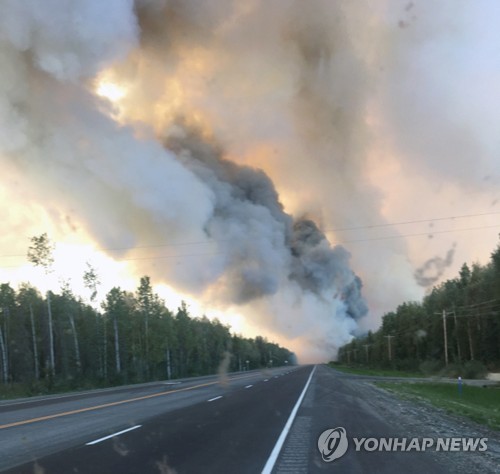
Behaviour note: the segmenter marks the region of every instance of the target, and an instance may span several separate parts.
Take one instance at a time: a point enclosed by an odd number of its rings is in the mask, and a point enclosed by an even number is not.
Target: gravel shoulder
[[[460,416],[450,414],[422,400],[404,399],[374,384],[374,380],[338,372],[326,366],[317,366],[316,372],[285,443],[274,471],[278,473],[310,473],[335,472],[392,474],[396,472],[444,474],[453,473],[475,474],[498,473],[500,464],[500,433]],[[353,439],[362,437],[431,438],[488,438],[487,444],[488,448],[486,452],[472,451],[437,452],[433,449],[422,452],[369,452],[355,450]],[[318,438],[324,430],[344,426],[349,440],[349,449],[344,456],[330,463],[323,462],[317,446]],[[375,379],[386,380],[382,376]]]
[[[500,461],[500,432],[491,429],[467,418],[448,413],[443,409],[438,408],[423,399],[411,399],[403,398],[387,390],[375,385],[373,380],[365,380],[347,376],[343,379],[343,383],[350,385],[369,406],[375,412],[387,420],[396,420],[400,427],[400,431],[406,433],[406,437],[425,437],[440,438],[457,437],[488,438],[488,449],[484,452],[436,452],[432,453],[440,463],[449,465],[455,472],[480,473],[494,473],[499,471]],[[378,380],[385,380],[379,376]]]

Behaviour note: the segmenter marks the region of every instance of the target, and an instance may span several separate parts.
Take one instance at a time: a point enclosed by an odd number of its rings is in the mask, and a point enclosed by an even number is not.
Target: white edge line
[[[268,380],[269,379],[265,379],[264,382],[267,382]]]
[[[269,474],[271,473],[288,433],[307,390],[312,378],[316,368],[316,366],[314,366],[301,394],[298,399],[277,441],[262,471],[262,474]]]
[[[218,399],[222,398],[222,396],[219,396],[212,398],[206,401],[210,402],[214,401]]]
[[[143,425],[137,425],[130,428],[114,433],[102,438],[86,443],[86,445],[93,445],[103,441],[114,437],[119,435],[136,429],[141,427]]]
[[[245,386],[245,390],[246,389],[253,387],[253,385],[249,385]]]

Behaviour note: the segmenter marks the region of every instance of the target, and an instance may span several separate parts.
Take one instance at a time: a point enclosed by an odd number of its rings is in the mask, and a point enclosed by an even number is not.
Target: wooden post
[[[444,346],[445,362],[446,367],[448,364],[448,345],[447,334],[446,315],[446,310],[443,310],[442,313],[443,322],[444,340]]]
[[[388,340],[388,353],[389,361],[392,361],[391,341],[391,338],[395,337],[391,335],[387,335],[389,336],[385,336]]]

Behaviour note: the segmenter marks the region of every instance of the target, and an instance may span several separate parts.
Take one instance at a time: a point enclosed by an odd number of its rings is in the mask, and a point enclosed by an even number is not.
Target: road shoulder
[[[370,472],[391,473],[401,469],[405,472],[440,472],[463,472],[474,473],[495,472],[500,464],[500,444],[497,440],[498,433],[483,426],[448,414],[430,405],[400,399],[391,393],[374,385],[372,381],[344,374],[340,376],[333,370],[325,366],[318,366],[318,368],[273,471],[281,474],[322,472],[333,468],[332,464],[324,462],[317,447],[317,441],[321,433],[328,428],[345,427],[349,437],[377,437],[422,438],[459,437],[488,438],[488,450],[484,452],[356,452],[351,444],[345,456],[333,462],[340,471],[354,473]]]

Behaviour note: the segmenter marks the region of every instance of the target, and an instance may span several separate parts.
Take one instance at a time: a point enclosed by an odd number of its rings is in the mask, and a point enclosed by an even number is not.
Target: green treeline
[[[73,294],[68,285],[64,285],[58,294],[49,291],[44,297],[32,286],[25,284],[15,290],[7,283],[0,285],[0,387],[0,393],[25,395],[60,390],[131,383],[216,373],[222,360],[226,360],[230,371],[234,371],[284,365],[295,361],[291,352],[261,337],[247,338],[231,333],[228,326],[205,317],[192,317],[185,303],[173,313],[153,291],[149,277],[142,277],[135,293],[128,292],[116,287],[107,292],[100,311]],[[88,286],[92,289],[92,277]]]
[[[378,368],[390,368],[409,371],[419,370],[425,373],[441,372],[451,376],[461,375],[467,377],[478,376],[488,370],[493,371],[500,369],[500,244],[491,255],[490,261],[485,265],[474,264],[470,267],[464,263],[457,278],[448,280],[437,286],[420,302],[408,302],[401,305],[394,311],[383,315],[381,327],[376,331],[355,339],[348,344],[340,348],[338,358],[341,363]]]

